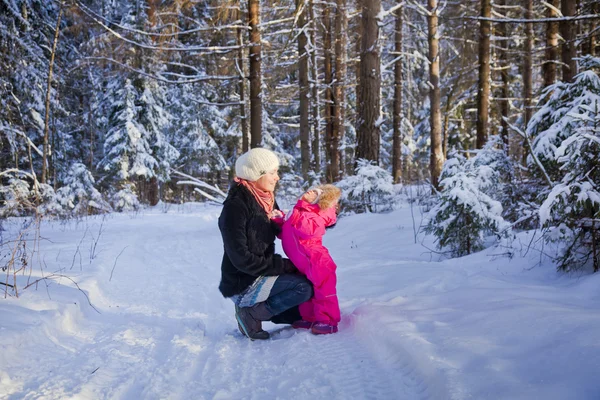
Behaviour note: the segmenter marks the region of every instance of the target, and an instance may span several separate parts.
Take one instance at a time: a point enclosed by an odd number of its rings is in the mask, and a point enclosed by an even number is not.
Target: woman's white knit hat
[[[279,168],[279,161],[276,155],[272,151],[262,148],[253,148],[239,157],[236,162],[235,167],[236,177],[250,181],[255,181],[268,172],[272,171]]]

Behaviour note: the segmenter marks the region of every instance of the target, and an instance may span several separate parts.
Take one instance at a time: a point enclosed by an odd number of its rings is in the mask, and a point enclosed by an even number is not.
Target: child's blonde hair
[[[321,185],[314,188],[319,190],[316,192],[320,192],[315,202],[315,203],[319,205],[320,209],[323,210],[327,209],[333,206],[340,199],[341,195],[341,190],[337,187],[331,184],[327,184],[325,185]]]

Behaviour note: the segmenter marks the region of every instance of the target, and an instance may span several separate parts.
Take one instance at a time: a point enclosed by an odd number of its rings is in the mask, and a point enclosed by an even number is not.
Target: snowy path
[[[589,302],[596,299],[597,278],[575,282],[548,272],[525,273],[519,262],[505,270],[506,260],[492,261],[485,254],[441,262],[432,259],[420,244],[415,246],[409,209],[402,209],[392,214],[354,216],[342,220],[324,238],[339,266],[339,290],[343,319],[338,335],[314,336],[307,332],[267,323],[275,338],[264,342],[247,340],[237,331],[232,304],[217,291],[222,245],[216,224],[219,208],[198,206],[163,212],[157,209],[135,217],[115,215],[106,219],[98,245],[98,256],[90,262],[89,249],[102,221],[98,218],[71,225],[47,224],[41,234],[53,240],[42,244],[48,271],[62,268],[80,284],[100,313],[93,311],[82,294],[65,280],[48,288],[28,289],[21,298],[0,301],[0,399],[349,399],[404,399],[408,400],[481,399],[595,399],[600,391],[589,383],[600,363],[600,351],[589,333],[600,326],[598,306]],[[557,381],[563,367],[584,370]],[[566,334],[581,345],[558,340]],[[81,261],[74,255],[80,242]],[[577,359],[562,354],[578,353]]]

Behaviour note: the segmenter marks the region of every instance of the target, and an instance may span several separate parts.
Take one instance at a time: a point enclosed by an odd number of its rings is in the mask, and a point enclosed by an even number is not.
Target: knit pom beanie
[[[262,148],[253,148],[239,157],[236,162],[235,167],[235,172],[237,177],[243,179],[253,182],[258,180],[263,175],[278,168],[279,168],[279,161],[276,155],[272,151]]]

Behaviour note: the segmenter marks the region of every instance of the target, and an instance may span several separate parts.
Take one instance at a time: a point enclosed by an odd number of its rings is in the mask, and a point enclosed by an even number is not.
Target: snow
[[[57,271],[76,280],[83,293],[65,278],[38,284],[0,302],[0,398],[91,399],[219,399],[331,398],[336,399],[596,399],[600,398],[596,377],[600,362],[600,310],[599,275],[560,275],[536,250],[527,248],[533,232],[519,234],[515,240],[512,259],[500,255],[507,249],[491,248],[464,258],[441,260],[420,244],[432,248],[433,238],[419,236],[416,244],[409,204],[389,213],[345,216],[323,238],[338,266],[338,292],[343,316],[339,334],[320,336],[267,323],[274,339],[251,342],[239,334],[233,315],[233,304],[218,293],[222,244],[216,222],[221,209],[215,205],[187,204],[168,208],[162,205],[133,214],[116,214],[64,223],[45,221],[42,226],[41,258],[35,258],[32,279],[40,275],[38,262],[44,262],[46,274]],[[3,239],[16,231],[23,220],[17,218],[4,221]],[[89,305],[84,292],[98,312]]]

